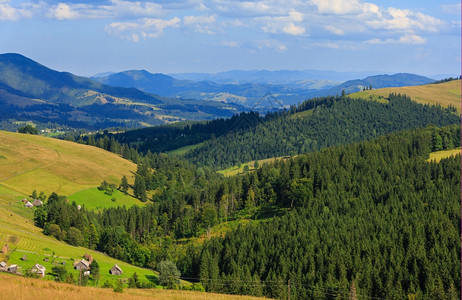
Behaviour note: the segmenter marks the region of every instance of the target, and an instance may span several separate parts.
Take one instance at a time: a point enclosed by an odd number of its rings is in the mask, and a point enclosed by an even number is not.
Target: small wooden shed
[[[32,273],[35,273],[41,276],[42,277],[44,277],[45,276],[46,268],[43,266],[39,264],[37,264],[33,266],[31,270]]]
[[[84,259],[81,260],[74,264],[74,269],[79,270],[87,271],[90,270],[90,262]]]
[[[110,269],[109,273],[112,275],[121,275],[123,272],[121,268],[116,264]]]

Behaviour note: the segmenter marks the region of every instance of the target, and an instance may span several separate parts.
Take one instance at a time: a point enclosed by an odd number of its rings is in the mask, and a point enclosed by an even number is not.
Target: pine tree
[[[121,182],[119,188],[122,192],[127,193],[129,186],[128,181],[125,175],[124,175],[121,180]]]

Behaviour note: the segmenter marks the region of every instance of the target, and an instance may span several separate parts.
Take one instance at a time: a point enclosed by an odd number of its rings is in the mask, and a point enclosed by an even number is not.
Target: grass
[[[171,156],[173,155],[182,156],[188,152],[190,150],[196,149],[197,148],[203,144],[204,143],[197,143],[199,144],[195,144],[182,147],[172,150],[166,152],[167,155]]]
[[[61,194],[72,194],[76,202],[83,204],[90,208],[96,208],[111,205],[132,205],[142,203],[117,191],[111,196],[106,195],[95,188],[104,180],[118,184],[123,174],[131,178],[130,174],[136,170],[136,165],[118,156],[98,148],[39,136],[5,132],[0,131],[0,155],[5,158],[0,159],[0,246],[8,244],[10,248],[8,255],[0,254],[0,261],[7,258],[9,264],[18,264],[24,271],[36,263],[41,263],[50,271],[52,265],[43,261],[46,256],[55,255],[61,260],[66,260],[66,267],[71,272],[78,272],[73,269],[72,259],[78,260],[87,252],[92,254],[99,264],[101,274],[100,285],[107,279],[117,278],[109,274],[109,270],[114,264],[118,264],[124,271],[123,278],[131,277],[134,272],[138,274],[141,280],[151,280],[156,278],[156,274],[151,270],[136,267],[109,257],[104,254],[81,247],[75,247],[42,234],[41,229],[34,226],[33,221],[34,208],[26,208],[21,200],[34,190],[43,191],[48,194],[54,191]],[[23,254],[27,255],[27,261],[22,261]],[[110,201],[112,197],[118,198],[116,202]]]
[[[111,289],[105,289],[89,287],[83,287],[62,283],[52,282],[39,279],[26,278],[9,274],[0,274],[0,280],[2,283],[0,286],[0,294],[3,299],[18,299],[29,300],[44,299],[51,300],[60,299],[75,300],[86,299],[91,300],[95,299],[102,300],[127,299],[150,299],[155,300],[159,299],[172,300],[205,300],[209,299],[226,300],[261,299],[256,297],[218,294],[172,290],[152,289],[146,290],[125,288],[122,294],[116,293]]]
[[[430,153],[430,155],[427,161],[431,161],[436,160],[434,161],[439,162],[441,159],[446,158],[457,155],[457,154],[461,154],[461,147],[458,148],[449,150],[447,150],[439,151]]]
[[[308,110],[300,112],[294,114],[289,117],[291,119],[300,119],[309,117],[313,114],[313,110],[311,109],[309,110]]]
[[[229,168],[222,170],[218,171],[218,173],[222,174],[225,176],[232,176],[236,175],[240,173],[244,173],[244,167],[247,166],[249,167],[249,171],[251,171],[255,170],[254,163],[255,165],[255,161],[251,161],[251,162],[244,163],[239,166],[233,166]],[[259,165],[261,166],[266,163],[271,163],[277,160],[281,160],[281,159],[285,160],[291,157],[289,156],[280,156],[282,157],[265,158],[267,159],[258,160]]]
[[[77,271],[73,270],[73,261],[81,259],[85,253],[90,253],[98,261],[100,268],[101,278],[99,282],[100,286],[106,279],[114,279],[119,277],[108,274],[109,270],[114,264],[118,264],[122,268],[124,272],[120,277],[125,278],[131,277],[134,272],[138,274],[140,279],[146,281],[156,277],[156,274],[151,270],[136,267],[109,257],[102,253],[81,247],[75,247],[42,234],[41,229],[34,226],[32,221],[34,208],[25,208],[20,200],[22,197],[7,193],[6,189],[0,187],[0,229],[0,246],[8,244],[10,248],[8,255],[0,254],[0,261],[8,258],[8,264],[18,264],[23,271],[37,263],[44,265],[49,271],[53,265],[43,261],[44,258],[54,256],[54,259],[61,261],[66,259],[66,268],[77,275]],[[23,255],[27,255],[27,261],[22,260]],[[22,214],[17,211],[22,209]]]
[[[439,104],[444,107],[451,105],[455,107],[460,114],[461,110],[461,80],[456,80],[439,84],[432,84],[417,86],[413,86],[390,88],[384,88],[359,92],[348,95],[351,98],[359,98],[367,100],[371,99],[374,100],[383,100],[388,98],[390,93],[396,93],[405,94],[411,98],[414,101],[418,103],[436,105],[434,104]]]
[[[125,174],[131,184],[134,180],[133,174],[136,170],[136,165],[124,159],[117,155],[98,148],[45,137],[0,131],[0,155],[5,158],[0,160],[0,184],[23,194],[30,194],[32,190],[43,191],[47,194],[54,192],[61,194],[68,195],[97,186],[104,180],[110,183],[119,184],[121,178]]]
[[[130,207],[134,205],[143,206],[144,204],[139,200],[121,192],[115,189],[112,195],[105,194],[105,192],[101,191],[96,188],[90,188],[75,193],[68,196],[70,202],[74,201],[78,204],[84,206],[88,210],[94,210],[98,211],[105,208],[116,207],[121,206]],[[117,200],[112,201],[113,197]]]

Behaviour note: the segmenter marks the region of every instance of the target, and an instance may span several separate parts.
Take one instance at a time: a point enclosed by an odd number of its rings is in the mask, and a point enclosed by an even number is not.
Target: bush
[[[179,282],[179,278],[181,274],[174,263],[171,261],[161,261],[158,265],[159,276],[159,280],[160,284],[166,286],[170,288],[174,288]]]
[[[112,281],[111,280],[107,280],[103,283],[102,288],[114,288],[114,285]]]
[[[121,281],[120,279],[116,281],[113,287],[113,291],[119,293],[123,293],[123,286],[122,279]]]
[[[55,281],[65,281],[65,279],[67,271],[65,267],[63,266],[53,266],[51,270],[54,275],[56,275]]]
[[[38,129],[29,124],[30,125],[27,125],[18,129],[19,134],[20,133],[33,134],[35,135],[38,134]]]

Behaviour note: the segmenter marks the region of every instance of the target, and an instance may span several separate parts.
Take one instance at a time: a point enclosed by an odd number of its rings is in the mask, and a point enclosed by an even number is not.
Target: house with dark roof
[[[109,273],[112,275],[121,275],[123,272],[121,268],[116,264],[110,269]]]
[[[90,262],[84,259],[82,259],[74,264],[74,269],[79,270],[87,271],[90,270]]]
[[[43,266],[39,264],[34,265],[31,269],[31,272],[34,273],[35,273],[41,276],[42,277],[44,277],[45,276],[46,268]]]

